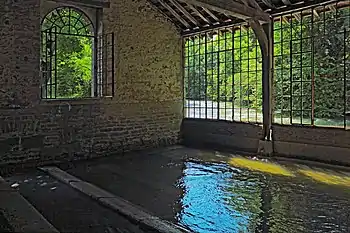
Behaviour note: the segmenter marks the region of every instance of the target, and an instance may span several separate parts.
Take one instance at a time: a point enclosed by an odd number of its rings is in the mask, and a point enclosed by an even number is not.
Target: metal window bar
[[[114,33],[106,33],[108,34],[99,35],[97,38],[97,67],[97,73],[96,77],[97,81],[97,95],[100,97],[112,97],[115,95],[114,62],[115,53],[114,46],[115,41]]]
[[[48,14],[44,20],[42,26],[42,52],[41,56],[42,82],[41,94],[42,98],[54,99],[55,98],[65,98],[65,94],[60,94],[57,89],[61,81],[57,79],[57,40],[58,36],[76,36],[88,38],[92,39],[93,48],[94,52],[93,53],[94,70],[91,76],[93,80],[91,80],[91,96],[115,96],[114,63],[114,58],[115,54],[114,47],[114,42],[115,38],[113,33],[97,36],[93,36],[93,27],[91,22],[85,14],[74,8],[68,7],[60,7]],[[68,20],[63,20],[63,18],[68,18]]]
[[[185,117],[190,118],[199,118],[220,120],[241,121],[255,123],[262,123],[262,93],[261,91],[262,85],[261,70],[262,61],[260,49],[257,39],[248,25],[243,33],[243,25],[220,29],[217,29],[185,38],[184,58],[186,62],[184,64],[184,86],[186,94],[184,99],[186,113]]]
[[[57,31],[55,27],[46,30],[42,32],[42,44],[41,67],[42,80],[41,91],[41,97],[43,98],[52,99],[56,98],[57,88],[57,79],[56,81],[57,73]]]
[[[279,124],[306,125],[343,128],[347,128],[349,114],[347,111],[349,99],[348,94],[347,70],[348,64],[347,58],[349,35],[349,24],[346,22],[350,20],[349,7],[342,4],[341,7],[318,6],[314,7],[279,17],[275,24],[280,24],[279,28],[275,27],[274,32],[275,39],[274,44],[274,71],[275,75],[274,90],[275,103],[274,110],[274,123]],[[289,74],[286,76],[285,68],[289,68]],[[295,13],[301,17],[294,17]],[[289,44],[288,50],[285,48]],[[285,64],[287,60],[290,64]]]

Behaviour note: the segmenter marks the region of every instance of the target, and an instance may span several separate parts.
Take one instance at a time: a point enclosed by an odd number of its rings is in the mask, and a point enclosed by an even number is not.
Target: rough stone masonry
[[[0,142],[0,165],[23,163],[41,164],[99,156],[119,152],[153,147],[163,144],[175,144],[178,140],[182,115],[181,37],[177,29],[145,0],[111,0],[111,7],[103,10],[103,27],[105,32],[115,32],[115,96],[111,98],[98,98],[81,100],[49,101],[40,99],[40,40],[41,22],[46,0],[0,0]]]

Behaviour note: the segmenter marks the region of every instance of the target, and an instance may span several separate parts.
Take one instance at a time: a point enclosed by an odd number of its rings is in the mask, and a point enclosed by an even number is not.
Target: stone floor
[[[61,232],[85,232],[108,233],[116,233],[125,232],[140,233],[144,232],[138,226],[111,210],[100,205],[86,196],[76,191],[70,187],[49,176],[45,173],[41,171],[33,171],[25,174],[20,174],[6,178],[6,181],[13,187],[18,190],[54,227]]]
[[[275,163],[270,163],[265,159],[260,159],[261,163],[257,162],[257,168],[263,171],[254,171],[239,167],[230,167],[230,159],[237,155],[207,150],[196,149],[179,146],[170,147],[101,158],[87,161],[56,165],[61,169],[83,181],[88,182],[114,195],[122,198],[165,220],[180,224],[190,219],[191,226],[199,232],[225,232],[226,227],[233,226],[232,217],[227,218],[228,226],[222,226],[221,230],[212,231],[215,227],[220,227],[216,221],[221,219],[211,219],[210,207],[201,207],[211,205],[212,198],[219,197],[217,206],[212,205],[213,211],[217,209],[221,211],[217,216],[224,216],[226,210],[237,208],[235,201],[226,207],[221,202],[220,195],[241,195],[247,200],[252,197],[259,199],[259,195],[244,196],[252,190],[243,185],[240,192],[232,191],[221,194],[213,194],[219,190],[228,188],[233,185],[240,185],[248,179],[256,186],[260,186],[265,189],[264,183],[267,179],[273,185],[268,192],[277,193],[277,197],[285,195],[289,198],[294,197],[309,198],[311,203],[316,202],[317,207],[313,211],[323,211],[318,207],[323,205],[331,211],[336,212],[345,219],[347,212],[339,207],[330,208],[327,201],[318,202],[319,198],[316,194],[323,193],[339,203],[348,203],[347,199],[350,192],[350,176],[346,168],[340,168],[338,172],[324,173],[322,169],[328,169],[327,164],[322,168],[318,165],[300,165],[297,160],[292,162],[279,160],[279,164],[293,172],[303,169],[306,175],[314,176],[315,180],[299,175],[284,178],[280,175],[266,175],[264,169],[274,169]],[[105,207],[83,194],[43,172],[35,169],[21,174],[14,174],[4,179],[16,189],[55,227],[62,232],[105,232],[109,233],[132,232],[149,232],[123,216],[109,208]],[[181,181],[185,176],[190,185],[187,190],[182,187]],[[338,224],[338,232],[344,232],[345,227],[350,227],[346,224]],[[212,230],[195,228],[202,225],[211,224]],[[179,222],[179,215],[184,213],[187,208],[186,216]],[[318,219],[318,215],[305,220],[311,221]],[[255,158],[251,158],[247,164],[254,163]],[[323,224],[329,223],[321,221],[315,229]],[[184,207],[184,200],[191,200]],[[336,181],[341,185],[331,186]],[[312,207],[301,211],[308,212]],[[323,180],[316,181],[321,175]],[[197,169],[197,162],[202,165]],[[305,192],[297,191],[306,188]],[[217,185],[224,185],[220,189]],[[284,208],[291,208],[284,204]],[[196,221],[202,222],[198,226]],[[198,216],[191,215],[196,212]],[[275,190],[277,186],[282,187]],[[283,209],[288,213],[288,209]]]
[[[163,219],[173,221],[180,208],[177,202],[182,194],[182,190],[177,186],[177,182],[182,175],[184,165],[183,161],[189,154],[193,157],[197,150],[179,147],[168,148],[128,154],[123,157],[109,157],[87,162],[78,163],[74,165],[60,165],[61,168],[71,174],[81,179],[94,184],[135,204],[140,206]]]

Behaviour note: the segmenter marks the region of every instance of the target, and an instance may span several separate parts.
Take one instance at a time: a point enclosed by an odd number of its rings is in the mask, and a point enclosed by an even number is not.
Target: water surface
[[[186,162],[182,177],[179,182],[179,186],[183,191],[181,202],[182,209],[177,216],[177,221],[195,231],[200,233],[215,232],[241,233],[250,232],[290,233],[313,232],[330,232],[335,233],[342,232],[346,233],[350,232],[350,179],[346,174],[332,171],[294,165],[288,166],[280,166],[270,162],[251,160],[241,158],[236,160],[229,160],[225,163],[192,161]]]

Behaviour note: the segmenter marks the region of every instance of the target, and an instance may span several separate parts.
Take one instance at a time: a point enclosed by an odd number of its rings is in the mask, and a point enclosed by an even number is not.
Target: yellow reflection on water
[[[257,171],[264,172],[276,175],[290,176],[294,176],[294,174],[290,171],[283,167],[279,165],[272,163],[265,162],[253,160],[243,158],[235,157],[237,158],[232,158],[229,160],[229,164],[236,167],[246,168],[247,169]]]
[[[326,184],[337,185],[342,185],[349,186],[350,188],[350,177],[344,176],[335,175],[333,174],[316,171],[304,169],[299,169],[298,172],[315,180]]]

